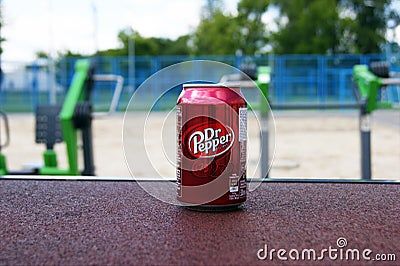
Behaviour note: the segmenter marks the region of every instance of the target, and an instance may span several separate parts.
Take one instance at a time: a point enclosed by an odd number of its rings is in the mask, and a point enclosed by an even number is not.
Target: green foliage
[[[165,43],[163,47],[161,47],[161,52],[165,55],[188,55],[192,53],[191,49],[189,45],[190,40],[191,36],[189,35],[184,35],[177,38],[177,39],[173,41],[169,39],[162,39],[160,40],[165,40]]]
[[[283,54],[321,54],[344,53],[379,53],[385,41],[385,35],[389,22],[396,26],[400,21],[400,14],[391,8],[392,0],[373,1],[369,0],[240,0],[237,5],[237,12],[230,14],[224,12],[223,0],[204,0],[200,23],[192,33],[181,36],[175,40],[155,37],[144,37],[138,32],[131,29],[122,29],[117,36],[121,47],[96,52],[101,56],[126,56],[130,53],[137,56],[144,55],[154,56],[165,55],[221,55],[244,54],[250,55],[265,53],[267,47],[272,48],[274,53]],[[277,22],[278,30],[273,31],[261,20],[269,8],[276,8],[280,14]],[[61,56],[79,56],[81,55],[68,51]],[[39,51],[38,56],[42,56]]]
[[[287,23],[283,22],[280,23],[278,32],[274,33],[274,51],[277,53],[285,53],[304,54],[308,53],[323,54],[334,51],[339,38],[338,25],[338,15],[336,7],[336,0],[320,0],[316,1],[310,0],[298,0],[294,1],[288,0],[275,0],[274,2],[280,9],[281,14],[286,18]]]
[[[37,51],[36,54],[36,58],[41,58],[46,59],[50,58],[49,54],[43,51]]]
[[[90,55],[82,55],[84,54],[74,52],[70,50],[66,50],[68,51],[60,52],[60,51],[56,54],[58,55],[57,57],[61,59],[61,58],[66,57],[73,57],[77,58],[82,57],[86,57]],[[41,52],[37,52],[36,54],[38,58],[40,58],[39,56]]]
[[[240,48],[238,42],[239,38],[237,28],[238,30],[237,22],[232,15],[226,15],[221,12],[216,12],[213,17],[203,19],[198,26],[193,38],[195,53],[197,55],[211,54],[216,55],[226,55],[235,54],[235,51]]]
[[[215,14],[220,13],[223,11],[224,7],[223,1],[221,0],[205,0],[205,4],[202,7],[201,13],[202,19],[207,19],[211,18],[215,16]]]
[[[152,37],[148,38],[141,36],[138,32],[131,30],[124,29],[119,32],[118,37],[120,43],[122,48],[110,49],[103,51],[99,51],[97,55],[104,56],[128,56],[129,52],[133,53],[137,56],[146,55],[152,56],[165,55],[185,55],[190,53],[190,49],[188,43],[190,36],[186,35],[181,36],[175,40],[164,38],[160,38]]]
[[[343,29],[348,31],[348,35],[352,36],[351,42],[350,44],[354,47],[349,47],[353,52],[360,53],[377,53],[381,51],[381,45],[385,43],[385,35],[388,21],[393,15],[398,17],[398,13],[393,10],[389,7],[392,1],[390,0],[371,1],[359,0],[338,0],[339,4],[338,6],[341,10],[355,15],[355,18],[352,23]]]
[[[194,46],[195,54],[213,54],[220,55],[235,54],[238,50],[245,54],[252,54],[259,53],[266,44],[267,40],[266,26],[262,21],[262,16],[267,10],[270,0],[241,0],[238,4],[237,8],[238,14],[235,16],[231,14],[224,14],[221,7],[208,12],[206,17],[204,15],[194,34]]]
[[[266,12],[268,7],[270,3],[270,0],[241,0],[238,4],[237,8],[238,12],[237,20],[238,28],[240,39],[240,48],[244,54],[255,54],[261,52],[262,48],[266,45],[268,41],[266,29],[266,25],[262,21],[262,15]]]
[[[381,51],[381,47],[385,42],[386,27],[388,20],[392,17],[398,17],[398,14],[389,8],[391,0],[382,0],[378,1],[364,0],[273,0],[273,2],[280,10],[281,15],[285,18],[280,23],[278,32],[274,33],[274,51],[277,53],[315,53],[319,54],[332,53],[377,53]]]

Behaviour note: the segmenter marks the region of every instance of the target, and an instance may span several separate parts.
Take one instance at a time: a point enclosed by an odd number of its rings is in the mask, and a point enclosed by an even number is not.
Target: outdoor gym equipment
[[[93,88],[94,81],[93,79],[94,69],[91,65],[89,60],[78,60],[75,66],[75,73],[72,80],[71,85],[67,94],[62,108],[59,113],[59,119],[62,133],[66,146],[69,168],[67,169],[59,169],[57,165],[57,158],[52,146],[57,142],[61,141],[59,132],[57,126],[57,108],[46,106],[42,117],[39,106],[37,110],[37,123],[36,142],[46,144],[47,149],[44,153],[44,166],[39,169],[39,174],[48,175],[94,175],[93,151],[92,142],[92,129],[91,125],[92,119],[92,106],[90,100],[90,95]],[[82,140],[84,160],[84,168],[81,174],[78,169],[78,129],[82,134]],[[45,121],[46,125],[42,126],[40,121]],[[41,131],[43,128],[47,132]]]
[[[353,80],[355,83],[354,91],[356,98],[360,105],[360,120],[359,124],[361,140],[361,171],[362,179],[371,180],[371,137],[370,114],[379,107],[391,107],[391,105],[386,103],[377,103],[378,97],[379,89],[384,89],[389,85],[400,85],[400,79],[395,77],[390,77],[388,70],[388,66],[384,63],[380,62],[371,63],[371,72],[366,65],[355,65],[353,68]]]
[[[371,72],[366,65],[355,65],[353,68],[353,80],[355,85],[353,89],[356,102],[352,103],[282,103],[274,104],[269,99],[269,89],[271,69],[266,66],[258,67],[256,73],[254,82],[250,81],[240,81],[238,74],[229,75],[222,77],[221,82],[236,84],[239,83],[242,88],[254,88],[255,83],[264,97],[260,97],[259,109],[261,114],[261,119],[260,123],[261,127],[260,137],[261,153],[261,168],[262,178],[268,178],[268,167],[269,163],[268,144],[268,116],[268,103],[271,109],[290,110],[327,109],[334,109],[355,108],[359,109],[359,125],[361,145],[361,180],[371,180],[371,135],[370,116],[373,111],[380,107],[391,107],[386,103],[377,103],[379,91],[389,85],[400,85],[400,78],[396,78],[395,75],[389,73],[387,64],[380,62],[371,63]]]
[[[6,163],[6,159],[4,155],[2,154],[1,150],[9,145],[9,128],[8,119],[5,113],[1,111],[0,110],[0,115],[2,120],[3,120],[5,135],[5,139],[3,143],[3,140],[1,138],[2,132],[0,132],[0,176],[3,175],[5,175],[7,172]]]
[[[90,97],[95,81],[116,81],[116,86],[109,110],[105,113],[101,113],[96,115],[106,115],[116,111],[123,84],[123,77],[115,75],[94,75],[94,68],[90,61],[82,58],[75,63],[75,72],[64,102],[62,106],[52,105],[37,106],[36,111],[36,142],[46,144],[46,149],[43,154],[44,165],[35,169],[24,171],[8,171],[5,156],[1,153],[1,149],[5,147],[9,144],[9,129],[7,115],[0,111],[0,117],[3,119],[5,139],[3,142],[0,141],[0,175],[38,174],[41,175],[81,175],[90,176],[95,175],[95,170],[93,156],[92,133],[92,117],[97,114],[92,112],[92,105]],[[59,169],[57,156],[54,150],[54,145],[64,141],[65,143],[68,162],[68,169]],[[84,166],[83,170],[79,170],[78,159],[79,148],[78,143],[78,136],[81,136]]]

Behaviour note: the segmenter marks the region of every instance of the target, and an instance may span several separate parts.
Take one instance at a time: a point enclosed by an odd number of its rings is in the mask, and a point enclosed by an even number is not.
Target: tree
[[[47,59],[51,58],[50,57],[49,54],[44,51],[38,51],[35,53],[36,57],[36,58]]]
[[[262,16],[267,10],[270,0],[242,0],[238,3],[237,8],[238,14],[235,16],[231,14],[225,14],[221,5],[209,0],[206,5],[208,8],[203,10],[202,19],[195,32],[193,37],[195,50],[195,54],[212,54],[221,55],[234,54],[239,50],[245,54],[254,54],[260,52],[267,42],[266,26],[262,21]],[[210,2],[215,4],[210,6]]]
[[[222,12],[224,6],[222,0],[206,0],[206,2],[202,7],[202,9],[201,14],[203,19],[208,18],[208,19],[214,17],[218,12]]]
[[[134,45],[134,49],[135,55],[158,55],[158,47],[156,43],[154,42],[154,38],[146,38],[142,36],[136,31],[129,29],[124,29],[119,32],[118,37],[119,40],[122,45],[122,51],[123,55],[128,55],[129,51],[129,47],[130,45]]]
[[[294,1],[290,0],[274,0],[273,3],[280,8],[281,17],[284,17],[278,24],[279,29],[273,36],[274,41],[273,46],[275,52],[280,54],[287,53],[303,54],[310,53],[322,54],[335,52],[339,38],[339,23],[339,15],[337,11],[337,0],[298,0]]]
[[[175,41],[167,38],[161,38],[153,37],[147,38],[142,36],[137,32],[130,29],[124,29],[119,32],[118,37],[120,44],[121,48],[110,49],[103,51],[99,51],[97,55],[104,56],[128,56],[129,52],[129,45],[134,46],[134,52],[136,56],[147,55],[151,56],[166,55],[185,55],[190,54],[191,51],[188,45],[190,35],[185,35],[178,37]]]
[[[189,34],[187,35],[183,35],[179,37],[175,40],[173,40],[162,38],[154,38],[154,40],[158,45],[158,53],[161,55],[188,55],[192,53],[191,49],[189,45],[190,40],[191,36]]]
[[[390,5],[392,1],[388,0],[373,1],[369,0],[338,0],[341,13],[348,14],[344,19],[346,23],[343,23],[344,28],[342,30],[346,35],[344,40],[342,40],[341,45],[346,44],[347,48],[352,52],[361,53],[379,53],[381,50],[381,46],[386,42],[385,37],[388,21],[393,18],[398,18],[398,13],[391,9]]]
[[[398,17],[398,13],[391,9],[390,5],[392,1],[388,0],[373,1],[367,0],[272,0],[275,5],[279,8],[282,18],[279,24],[279,30],[273,34],[274,46],[275,53],[316,53],[320,54],[331,53],[379,53],[383,44],[385,43],[385,36],[388,20]]]
[[[217,55],[226,55],[235,54],[236,50],[240,49],[239,38],[240,38],[238,30],[237,22],[234,16],[230,15],[226,15],[219,11],[217,11],[212,18],[203,18],[196,30],[193,37],[194,49],[194,53],[198,55],[210,54]]]
[[[266,44],[268,40],[267,35],[266,29],[266,25],[262,21],[262,15],[266,12],[268,7],[270,3],[270,0],[241,0],[237,6],[238,15],[236,19],[237,20],[239,36],[240,36],[240,48],[244,54],[254,54],[260,52],[261,50]]]

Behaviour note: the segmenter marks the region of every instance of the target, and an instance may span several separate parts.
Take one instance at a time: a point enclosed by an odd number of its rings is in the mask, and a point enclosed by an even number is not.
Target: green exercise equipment
[[[40,175],[95,175],[95,170],[93,160],[92,129],[92,105],[90,99],[91,92],[93,88],[94,78],[94,68],[89,60],[85,59],[81,59],[76,62],[75,67],[75,72],[64,102],[62,106],[46,105],[48,106],[37,106],[36,111],[36,142],[46,144],[46,150],[43,154],[43,166],[27,171],[8,171],[5,156],[1,153],[1,149],[7,146],[9,142],[9,130],[7,117],[5,113],[0,112],[0,115],[3,121],[6,138],[4,143],[0,143],[0,175],[25,175],[29,174]],[[54,150],[54,145],[61,142],[65,142],[68,161],[68,165],[67,169],[59,169],[58,164],[57,155]],[[81,135],[83,155],[84,165],[84,170],[79,170],[78,157],[79,152],[78,139]]]
[[[370,64],[372,65],[370,70],[367,65],[355,65],[353,68],[353,80],[357,86],[356,93],[356,97],[360,100],[365,102],[365,112],[370,113],[379,108],[392,108],[394,104],[388,103],[378,102],[379,89],[382,89],[389,85],[400,85],[400,79],[389,75],[388,66],[381,62],[374,62]]]
[[[260,97],[260,104],[259,108],[262,115],[266,115],[268,113],[269,107],[268,109],[269,103],[268,105],[269,95],[269,88],[271,72],[271,68],[268,66],[261,66],[257,68],[257,78],[255,81],[263,96],[264,97]]]
[[[378,91],[382,84],[382,79],[376,76],[371,72],[369,70],[367,65],[355,65],[353,68],[353,81],[357,84],[357,88],[356,93],[358,93],[357,98],[365,102],[365,109],[367,113],[371,113],[373,111],[377,108],[377,101]]]

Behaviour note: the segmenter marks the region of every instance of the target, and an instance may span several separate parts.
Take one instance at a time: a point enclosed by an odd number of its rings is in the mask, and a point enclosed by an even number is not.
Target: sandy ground
[[[274,112],[274,118],[276,131],[270,137],[270,155],[274,154],[274,158],[270,176],[275,177],[351,178],[360,178],[360,141],[358,127],[358,114],[352,111],[340,112],[314,112]],[[147,121],[145,128],[145,142],[143,142],[143,131],[141,123],[145,113],[134,113],[127,121],[125,127],[125,137],[130,139],[129,144],[123,145],[123,115],[119,114],[95,119],[93,123],[93,136],[95,156],[96,174],[100,176],[116,177],[121,176],[150,177],[157,175],[171,178],[175,176],[175,117],[173,113],[154,113]],[[379,111],[372,116],[372,173],[374,179],[400,179],[400,111]],[[13,170],[19,170],[26,166],[40,164],[45,146],[35,143],[34,122],[34,116],[30,114],[13,114],[9,116],[11,136],[11,144],[2,150],[7,157],[8,169]],[[248,176],[259,177],[259,170],[257,166],[260,154],[259,149],[259,128],[256,119],[250,115],[248,125]],[[66,167],[65,146],[59,143],[56,147],[60,167]],[[124,148],[128,154],[130,173],[124,155]],[[270,129],[274,128],[274,123],[270,122]]]

